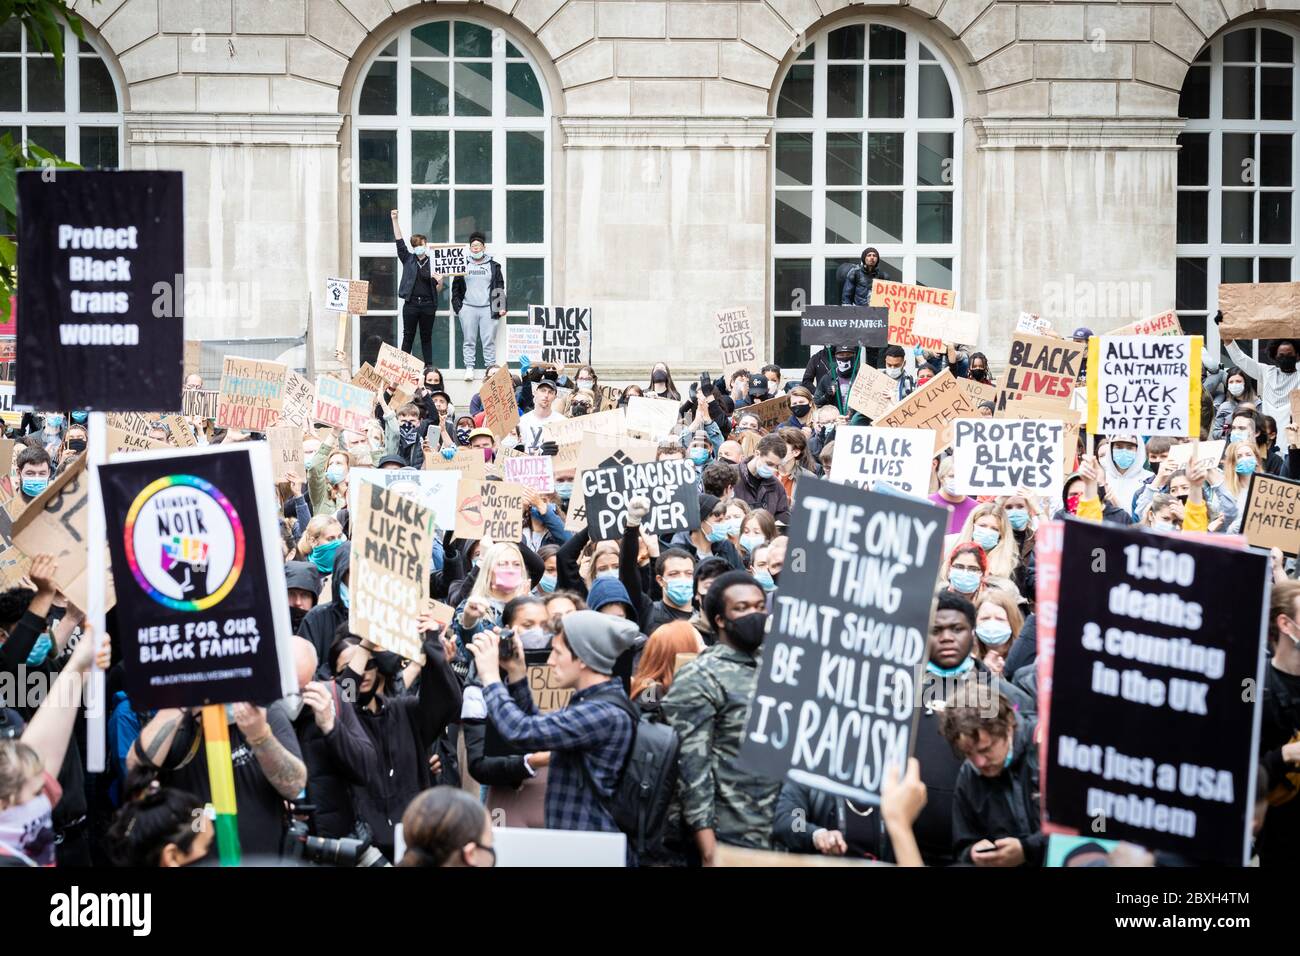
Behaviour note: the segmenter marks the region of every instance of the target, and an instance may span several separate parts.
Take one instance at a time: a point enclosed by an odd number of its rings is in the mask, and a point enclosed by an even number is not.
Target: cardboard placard
[[[278,426],[267,430],[266,435],[271,453],[273,475],[278,482],[284,474],[292,474],[303,482],[307,481],[304,461],[303,434],[298,428],[291,426]]]
[[[10,382],[0,383],[0,419],[13,428],[21,424],[23,412],[15,408],[15,384]]]
[[[791,418],[790,397],[787,393],[758,403],[745,406],[737,410],[737,420],[743,415],[752,415],[757,417],[760,429],[770,430],[785,424]]]
[[[432,454],[425,453],[423,469],[433,471],[460,471],[462,478],[482,480],[486,473],[486,464],[481,450],[472,448],[456,448],[452,459],[445,458],[440,451]]]
[[[722,378],[729,383],[732,375],[742,370],[752,373],[764,364],[758,356],[755,336],[748,309],[743,307],[714,312],[714,323],[722,364]]]
[[[0,590],[6,590],[23,586],[24,580],[27,576],[30,569],[31,559],[16,547],[7,546],[4,551],[0,553]]]
[[[182,392],[182,415],[186,417],[199,417],[210,420],[216,418],[220,392],[216,390],[205,390],[187,389]]]
[[[513,431],[519,423],[520,417],[512,378],[507,367],[502,366],[491,376],[486,378],[479,391],[485,413],[484,424],[498,440]]]
[[[834,454],[829,475],[830,481],[870,490],[876,481],[884,481],[898,490],[923,497],[929,494],[934,433],[928,430],[840,425],[836,430]]]
[[[589,365],[591,361],[592,329],[592,309],[588,307],[570,307],[529,305],[529,324],[543,328],[543,343],[541,361],[558,365]]]
[[[1300,555],[1300,482],[1256,472],[1252,475],[1243,509],[1242,531],[1250,545],[1266,549],[1276,547],[1288,555]]]
[[[150,438],[146,435],[130,431],[111,425],[107,425],[105,434],[106,450],[109,455],[120,452],[125,453],[144,451],[153,451],[170,447],[167,443]]]
[[[278,422],[284,407],[284,390],[287,367],[281,363],[225,356],[223,360],[223,368],[216,419],[216,427],[263,433]]]
[[[469,260],[467,246],[463,244],[432,244],[425,242],[426,255],[430,258],[430,275],[461,276],[465,275]]]
[[[937,339],[945,344],[960,345],[976,347],[982,339],[982,318],[978,313],[961,311],[944,307],[927,302],[917,303],[914,315],[912,333],[921,339]]]
[[[292,369],[286,369],[283,410],[281,417],[281,424],[290,425],[302,432],[306,432],[310,429],[312,412],[315,397],[313,385],[309,380]]]
[[[368,310],[369,281],[365,280],[351,280],[348,285],[347,313],[353,315],[365,315]]]
[[[670,459],[639,464],[619,450],[595,467],[583,471],[575,482],[574,497],[581,495],[586,505],[586,518],[590,538],[594,541],[618,539],[626,529],[628,505],[633,498],[643,496],[650,500],[652,506],[640,525],[645,534],[663,535],[698,528],[700,523],[699,504],[694,463],[688,460]]]
[[[45,491],[27,504],[22,512],[12,523],[11,538],[13,545],[29,557],[48,552],[58,559],[56,585],[78,607],[87,607],[87,568],[89,543],[87,539],[88,482],[85,470],[85,454],[78,457],[49,483]]]
[[[349,581],[349,630],[381,648],[409,660],[424,661],[419,618],[428,594],[434,514],[416,501],[394,490],[367,481],[356,483],[352,516],[352,542]]]
[[[1192,459],[1194,452],[1196,461],[1204,463],[1207,468],[1217,467],[1221,461],[1226,447],[1226,440],[1216,440],[1212,441],[1193,441],[1171,445],[1168,456],[1169,460],[1182,468],[1186,468]]]
[[[1008,369],[999,402],[999,408],[1008,400],[1015,400],[1005,393],[1016,393],[1015,397],[1034,396],[1068,405],[1074,390],[1085,354],[1084,344],[1058,338],[1017,332],[1013,338],[1008,360]]]
[[[979,382],[967,377],[957,378],[960,385],[976,403],[987,401],[996,402],[998,390],[996,386],[990,382]]]
[[[901,345],[907,348],[919,345],[924,349],[936,351],[943,349],[943,342],[938,338],[923,339],[913,334],[912,327],[917,305],[924,302],[950,309],[955,308],[955,295],[953,291],[908,284],[886,280],[876,279],[873,284],[870,302],[872,306],[887,308],[889,312],[888,343]]]
[[[556,684],[550,664],[538,664],[527,666],[527,677],[529,688],[538,711],[543,714],[557,712],[567,706],[574,691],[572,687],[561,687]]]
[[[349,431],[364,432],[372,416],[376,393],[322,374],[317,380],[311,420]]]
[[[1300,321],[1300,282],[1274,282],[1270,283],[1227,283],[1218,286],[1218,305],[1224,316],[1218,330],[1223,341],[1238,339],[1288,338],[1296,336]]]
[[[624,436],[616,436],[597,433],[588,433],[582,437],[582,441],[576,446],[561,446],[562,455],[567,447],[574,449],[574,463],[571,467],[574,472],[573,493],[566,510],[566,530],[575,532],[587,527],[586,502],[580,490],[583,472],[596,467],[612,456],[620,453],[633,463],[649,463],[655,460],[657,453],[657,443]],[[563,473],[557,456],[556,474]]]
[[[954,421],[953,474],[957,493],[975,497],[1020,494],[1023,489],[1039,497],[1059,497],[1063,488],[1065,427],[1062,421],[1034,420],[999,420],[983,418],[967,418]]]
[[[554,493],[555,487],[553,457],[544,455],[507,456],[502,461],[504,480],[521,485],[542,494]]]
[[[377,396],[386,390],[386,383],[370,363],[363,363],[351,377],[351,384],[375,393]]]
[[[1129,324],[1111,331],[1110,335],[1182,336],[1183,332],[1179,321],[1176,312],[1172,310],[1167,310],[1158,314]]]
[[[1105,435],[1126,434],[1200,437],[1201,389],[1200,383],[1202,340],[1199,336],[1138,337],[1134,336],[1102,336],[1089,339],[1088,418],[1091,433]]]
[[[495,542],[518,542],[522,535],[526,488],[516,484],[502,481],[482,481],[462,479],[458,485],[455,528],[455,537],[465,540],[479,540],[487,538]]]
[[[603,411],[617,410],[619,401],[622,395],[623,389],[617,387],[601,385],[597,387],[598,410]]]
[[[676,436],[680,403],[675,401],[642,396],[629,396],[626,408],[626,426],[629,434],[653,440]]]
[[[842,344],[872,347],[885,347],[889,329],[890,311],[882,306],[824,305],[819,306],[809,306],[802,312],[800,322],[800,344],[811,346],[834,346]]]
[[[864,363],[860,367],[858,375],[854,381],[848,400],[849,407],[874,420],[898,403],[899,382],[884,373]]]
[[[516,324],[507,326],[506,355],[509,362],[519,362],[520,358],[526,356],[532,364],[541,363],[544,350],[544,330],[541,326]]]
[[[17,289],[18,305],[16,403],[46,409],[126,410],[156,407],[179,412],[184,369],[184,234],[182,174],[178,171],[86,171],[62,169],[54,176],[47,170],[19,170],[17,177],[18,234],[17,267],[23,278]]]
[[[1043,318],[1036,314],[1020,312],[1014,331],[1018,333],[1026,333],[1034,335],[1047,336],[1055,335],[1054,328],[1049,320]]]
[[[429,511],[437,527],[446,530],[453,528],[456,520],[457,496],[462,475],[455,471],[364,468],[352,468],[349,473],[349,506],[353,507],[362,484],[374,484],[414,500]]]
[[[935,432],[935,456],[947,448],[952,442],[952,423],[959,418],[978,415],[976,405],[948,368],[946,369],[874,421],[875,427],[929,429]]]
[[[202,340],[184,340],[183,348],[184,377],[201,374],[202,356]]]
[[[374,369],[382,381],[391,388],[404,387],[406,391],[411,393],[423,384],[424,374],[424,363],[420,358],[396,348],[384,341],[380,346]]]
[[[921,694],[920,681],[948,511],[927,503],[861,490],[815,478],[802,477],[789,528],[790,553],[806,554],[806,567],[774,593],[771,620],[737,763],[746,770],[767,779],[785,779],[852,799],[856,805],[878,805],[884,773],[901,770],[913,748],[914,711]],[[866,580],[888,572],[889,587],[870,586]],[[821,640],[821,634],[857,635],[853,641]]]
[[[1058,403],[1031,398],[1024,398],[1016,401],[1007,402],[1005,408],[994,412],[994,419],[1035,419],[1051,421],[1060,421],[1064,424],[1063,447],[1063,457],[1064,469],[1067,474],[1076,470],[1078,461],[1078,444],[1082,418],[1080,411],[1063,406]]]

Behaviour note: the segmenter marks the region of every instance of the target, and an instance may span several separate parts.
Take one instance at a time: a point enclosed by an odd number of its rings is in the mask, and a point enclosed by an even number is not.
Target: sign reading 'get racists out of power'
[[[18,232],[19,310],[24,320],[18,325],[16,402],[45,409],[139,410],[179,411],[184,358],[183,301],[184,248],[181,173],[156,171],[109,172],[61,170],[48,178],[43,170],[18,173]]]

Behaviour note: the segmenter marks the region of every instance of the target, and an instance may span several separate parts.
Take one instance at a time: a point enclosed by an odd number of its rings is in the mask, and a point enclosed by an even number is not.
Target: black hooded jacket
[[[1021,716],[1017,719],[1010,764],[997,777],[985,777],[967,761],[963,762],[958,774],[954,793],[952,822],[954,851],[962,862],[971,863],[971,849],[977,842],[1012,837],[1021,841],[1027,867],[1042,866],[1048,836],[1040,831],[1040,818],[1038,748],[1034,741],[1035,720]]]
[[[347,577],[350,567],[350,543],[346,542],[337,549],[332,575],[333,599],[311,609],[298,627],[297,635],[311,642],[316,650],[319,664],[317,674],[319,679],[329,679],[334,676],[330,671],[329,652],[339,626],[348,621],[348,611],[339,596],[339,583]]]
[[[334,700],[335,722],[328,735],[317,726],[312,709],[304,705],[293,721],[307,773],[307,797],[315,808],[315,835],[330,838],[346,837],[353,830],[356,814],[352,795],[353,787],[362,787],[379,776],[379,760],[374,744],[364,730],[356,710],[345,701],[336,682],[326,680],[325,685]]]

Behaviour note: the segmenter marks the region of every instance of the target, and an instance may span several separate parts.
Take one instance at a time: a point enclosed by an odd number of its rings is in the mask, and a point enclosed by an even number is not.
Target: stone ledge
[[[345,117],[339,114],[162,113],[152,112],[126,112],[127,145],[162,144],[203,145],[303,145],[338,148],[340,131]]]
[[[768,117],[730,119],[710,117],[696,119],[679,117],[647,118],[617,117],[562,117],[558,119],[565,136],[564,148],[612,148],[631,149],[649,147],[691,148],[722,147],[764,149],[774,121]]]
[[[971,120],[976,133],[978,149],[1068,149],[1074,148],[1097,149],[1177,149],[1177,137],[1184,127],[1184,120],[1149,118],[1123,119],[1059,119],[1035,118],[1029,119],[984,117]]]

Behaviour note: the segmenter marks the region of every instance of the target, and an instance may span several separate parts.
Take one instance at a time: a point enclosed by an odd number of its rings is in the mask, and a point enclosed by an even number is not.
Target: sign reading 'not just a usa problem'
[[[182,173],[157,171],[121,172],[58,170],[32,170],[18,174],[19,296],[16,401],[44,410],[73,408],[125,412],[143,408],[180,412],[183,369],[183,296],[179,284],[184,271]]]

